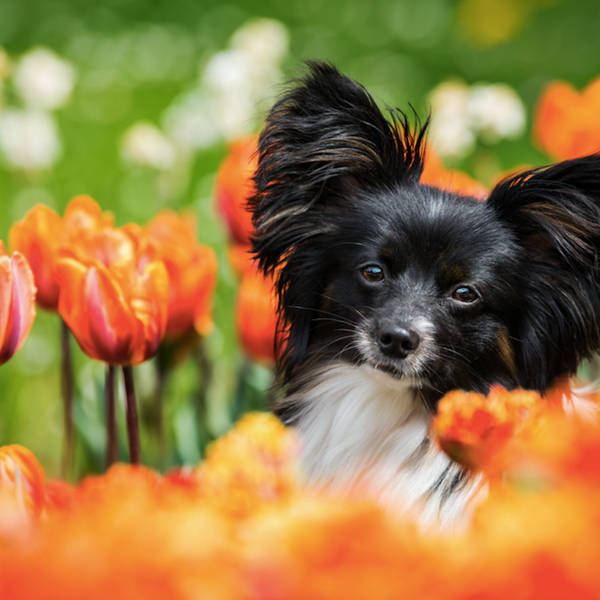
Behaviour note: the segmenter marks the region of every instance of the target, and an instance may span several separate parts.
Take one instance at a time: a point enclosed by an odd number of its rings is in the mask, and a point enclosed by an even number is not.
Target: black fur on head
[[[327,269],[326,260],[315,259],[320,250],[323,259],[329,245],[328,234],[340,227],[339,218],[347,209],[347,196],[361,188],[391,189],[396,185],[418,180],[422,171],[426,123],[413,134],[406,115],[399,111],[390,110],[391,122],[386,119],[370,95],[355,81],[342,75],[331,65],[320,62],[308,62],[310,73],[272,107],[259,140],[259,166],[254,178],[256,194],[248,200],[258,234],[254,237],[254,250],[264,272],[272,272],[283,264],[277,278],[281,324],[287,342],[279,361],[280,369],[289,375],[293,366],[305,353],[313,314],[323,290],[323,274]]]
[[[411,377],[423,384],[425,400],[433,404],[443,393],[458,388],[486,391],[492,383],[544,390],[560,375],[573,374],[581,360],[591,356],[600,344],[600,280],[598,257],[600,246],[600,156],[595,155],[521,173],[498,184],[485,202],[419,183],[425,152],[425,125],[411,127],[404,113],[391,109],[388,121],[364,88],[328,64],[312,62],[307,73],[273,106],[260,137],[254,196],[249,200],[256,228],[254,247],[261,269],[276,276],[281,329],[285,339],[278,363],[280,382],[292,385],[332,359],[371,366],[398,378]]]

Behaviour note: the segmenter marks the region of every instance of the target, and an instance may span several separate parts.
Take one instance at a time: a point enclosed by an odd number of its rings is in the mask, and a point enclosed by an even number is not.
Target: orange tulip
[[[82,229],[79,236],[73,236],[71,247],[65,250],[66,257],[58,261],[58,280],[61,289],[58,310],[83,350],[91,357],[115,365],[135,365],[147,360],[155,353],[165,332],[168,314],[169,290],[169,279],[164,263],[155,260],[148,262],[138,260],[139,241],[130,231],[103,227],[97,230]]]
[[[276,297],[273,288],[273,281],[271,277],[266,278],[254,268],[250,268],[243,275],[238,295],[236,311],[237,315],[237,325],[243,347],[250,356],[257,361],[271,363],[275,358],[275,341],[277,321],[276,306]]]
[[[217,268],[217,260],[215,252],[210,247],[199,244],[196,240],[195,225],[192,215],[188,214],[180,217],[171,211],[162,211],[147,225],[146,230],[157,247],[157,257],[164,262],[169,276],[170,288],[169,315],[166,332],[167,337],[173,338],[181,336],[194,327],[200,335],[207,335],[213,327],[212,316],[212,298],[216,284]]]
[[[59,245],[59,239],[62,229],[62,221],[58,214],[45,205],[39,204],[31,209],[20,222],[15,223],[11,228],[9,234],[9,245],[12,251],[16,251],[25,256],[33,272],[38,291],[37,300],[42,307],[49,310],[56,310],[58,303],[59,288],[56,279],[56,261]]]
[[[16,252],[9,258],[3,243],[0,240],[0,364],[4,363],[11,358],[21,346],[30,331],[36,312],[35,304],[36,290],[33,273],[24,256]]]
[[[45,475],[43,470],[33,453],[23,446],[15,445],[0,446],[0,491],[13,495],[22,512],[35,517],[39,517],[45,506]]]
[[[429,147],[427,154],[422,175],[420,181],[422,183],[448,190],[454,192],[482,198],[487,197],[487,189],[481,184],[462,171],[452,170],[446,169],[441,159]]]
[[[251,214],[247,209],[246,202],[254,187],[251,179],[257,166],[257,138],[252,137],[239,140],[230,144],[229,153],[220,166],[217,177],[217,199],[218,207],[227,225],[231,237],[238,244],[248,246],[253,229]]]
[[[59,289],[57,278],[57,261],[74,239],[81,235],[81,231],[112,225],[113,219],[111,213],[103,213],[97,203],[88,196],[81,195],[72,199],[67,206],[63,219],[49,207],[39,204],[33,207],[20,222],[14,223],[9,233],[9,243],[11,250],[19,252],[25,256],[34,274],[35,282],[38,289],[37,300],[44,309],[56,310],[58,305]]]
[[[526,428],[531,428],[539,422],[545,403],[537,392],[521,390],[507,391],[500,386],[494,386],[487,397],[473,392],[455,391],[448,394],[439,402],[437,414],[433,421],[432,426],[442,449],[458,462],[470,468],[496,472],[504,467],[504,453],[508,443]]]
[[[535,113],[533,128],[533,138],[540,148],[555,159],[564,160],[600,151],[600,78],[595,78],[582,92],[578,92],[571,84],[561,81],[554,81],[546,87],[539,98]]]

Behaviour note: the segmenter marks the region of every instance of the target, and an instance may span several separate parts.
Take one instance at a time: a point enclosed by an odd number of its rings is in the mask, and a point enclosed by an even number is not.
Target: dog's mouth
[[[376,362],[365,358],[364,363],[373,369],[384,373],[397,380],[409,380],[414,381],[416,386],[419,387],[426,385],[427,381],[425,377],[407,365],[398,365],[387,362]]]

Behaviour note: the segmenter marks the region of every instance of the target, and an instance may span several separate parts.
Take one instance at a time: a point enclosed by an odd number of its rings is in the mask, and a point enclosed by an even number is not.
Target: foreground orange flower
[[[40,516],[45,506],[45,474],[39,463],[31,451],[19,445],[0,446],[0,492],[11,494],[22,513],[36,517]]]
[[[544,89],[538,101],[535,113],[533,127],[533,138],[540,148],[556,160],[566,160],[600,151],[600,77],[590,82],[586,88],[579,93],[570,83],[562,81],[554,81]]]
[[[275,504],[287,504],[295,497],[299,489],[298,469],[296,464],[300,447],[295,435],[292,431],[284,427],[274,415],[263,413],[250,413],[241,418],[234,429],[208,447],[205,461],[197,474],[204,500],[216,505],[233,518],[245,518],[261,512]]]
[[[430,148],[428,148],[423,170],[420,181],[425,184],[437,187],[458,193],[474,196],[480,198],[485,198],[488,194],[486,187],[462,171],[446,169],[442,161],[436,153]]]
[[[0,240],[0,364],[4,363],[14,355],[24,342],[32,326],[36,313],[35,303],[36,289],[34,282],[34,276],[24,256],[16,252],[9,258],[3,242]]]
[[[387,512],[366,499],[318,495],[301,487],[294,459],[298,447],[293,434],[271,415],[251,414],[210,448],[205,463],[164,477],[148,468],[116,465],[103,475],[86,477],[77,487],[48,484],[46,514],[29,528],[10,513],[0,489],[0,596],[3,600],[58,599],[63,600],[195,598],[222,600],[365,600],[400,600],[404,599],[451,600],[470,598],[501,600],[508,598],[589,600],[600,597],[600,451],[600,430],[578,419],[568,419],[554,410],[549,422],[535,428],[519,459],[522,467],[544,463],[546,468],[559,464],[549,485],[524,485],[509,477],[490,489],[490,497],[476,508],[472,523],[463,531],[438,533],[418,529],[393,511]],[[522,392],[496,390],[493,402],[504,405],[509,417],[538,403]],[[466,426],[457,430],[462,440],[478,436]],[[26,537],[15,536],[10,528],[20,526],[27,530]]]
[[[161,212],[147,225],[146,230],[158,248],[157,259],[164,261],[169,277],[170,289],[169,316],[165,335],[170,338],[180,337],[194,327],[200,335],[207,335],[212,329],[212,299],[216,283],[217,271],[217,260],[215,252],[210,247],[199,244],[196,239],[195,222],[190,212],[180,217],[173,212],[165,210]]]
[[[79,236],[74,236],[67,252],[71,255],[58,261],[58,279],[61,290],[58,309],[84,352],[93,358],[115,365],[136,365],[150,358],[156,351],[165,333],[168,315],[169,295],[169,278],[164,263],[160,261],[142,262],[138,258],[139,240],[130,231],[104,227],[96,230],[81,230]]]
[[[216,190],[218,207],[226,223],[231,237],[238,244],[248,246],[253,229],[251,214],[246,207],[247,198],[253,191],[252,177],[257,165],[257,137],[252,137],[239,140],[230,144],[228,155],[220,165],[217,177],[217,186]]]
[[[444,396],[438,405],[437,414],[432,423],[432,428],[442,449],[453,459],[467,467],[489,471],[500,470],[505,466],[503,454],[508,443],[526,427],[531,428],[537,425],[544,412],[545,402],[537,392],[516,390],[510,392],[499,386],[494,386],[487,397],[473,392],[455,391]]]
[[[243,275],[237,298],[236,313],[237,326],[242,344],[247,353],[255,360],[269,363],[275,360],[275,341],[277,324],[276,299],[272,278],[263,276],[255,267],[247,269]]]

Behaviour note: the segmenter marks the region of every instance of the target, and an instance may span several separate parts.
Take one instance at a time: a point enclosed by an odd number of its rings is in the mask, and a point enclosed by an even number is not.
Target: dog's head
[[[596,155],[522,173],[499,183],[485,202],[419,183],[425,153],[424,138],[426,125],[411,128],[405,114],[392,110],[388,121],[364,88],[325,63],[311,63],[309,74],[284,95],[271,110],[259,141],[259,163],[255,177],[256,193],[250,200],[257,231],[254,246],[262,270],[276,273],[284,348],[279,360],[280,377],[285,384],[312,365],[338,359],[371,366],[398,378],[412,378],[432,403],[449,390],[457,388],[485,391],[494,383],[544,390],[556,377],[573,372],[582,359],[590,356],[600,345],[600,278],[598,259],[600,244],[600,157]]]

